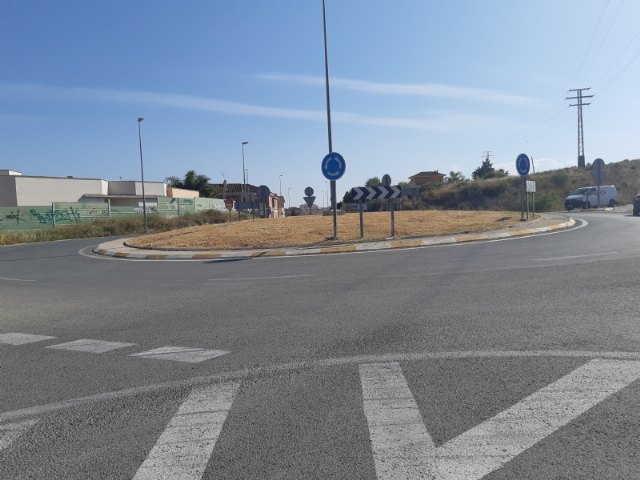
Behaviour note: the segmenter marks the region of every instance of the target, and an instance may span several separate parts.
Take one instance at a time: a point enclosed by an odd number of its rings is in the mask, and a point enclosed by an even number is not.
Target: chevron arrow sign
[[[402,194],[400,186],[390,186],[386,187],[381,185],[370,187],[352,187],[353,199],[355,201],[359,201],[379,199],[391,199],[400,198]]]

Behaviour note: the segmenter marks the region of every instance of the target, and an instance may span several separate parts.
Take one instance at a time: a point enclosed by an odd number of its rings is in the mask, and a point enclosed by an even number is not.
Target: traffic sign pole
[[[596,183],[597,187],[597,202],[599,208],[600,206],[600,186],[602,185],[603,175],[602,169],[603,169],[605,163],[601,158],[597,158],[592,165],[592,176]]]
[[[525,221],[524,211],[525,205],[525,198],[524,200],[526,176],[528,175],[530,167],[530,159],[526,154],[522,153],[523,154],[519,154],[516,160],[516,169],[520,175],[522,179],[520,196],[521,204],[521,217],[520,221]],[[528,218],[528,197],[527,199],[527,220]]]
[[[360,230],[360,239],[364,238],[363,216],[363,209],[364,203],[363,201],[359,201],[359,210]]]
[[[395,235],[395,227],[394,204],[395,202],[391,197],[388,201],[388,208],[390,212],[390,217],[391,229],[390,236],[392,239]],[[382,177],[382,185],[388,189],[391,185],[391,179],[390,175],[386,174]]]
[[[330,151],[323,159],[321,167],[323,174],[330,182],[331,202],[331,206],[333,213],[333,228],[334,232],[333,239],[337,239],[337,223],[336,180],[342,177],[346,169],[346,165],[343,157],[337,152]]]

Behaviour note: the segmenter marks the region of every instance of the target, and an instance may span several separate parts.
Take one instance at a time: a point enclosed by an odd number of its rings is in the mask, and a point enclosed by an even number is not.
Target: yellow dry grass
[[[302,216],[274,219],[263,219],[236,221],[232,223],[200,226],[154,234],[131,239],[129,243],[138,246],[161,248],[190,249],[243,249],[294,246],[317,246],[338,244],[344,242],[378,240],[388,238],[390,234],[390,212],[370,212],[364,214],[364,238],[360,239],[359,214],[338,215],[337,222],[338,240],[331,240],[333,229],[331,216]],[[403,211],[395,213],[395,238],[425,237],[450,234],[483,232],[508,227],[519,223],[520,214],[515,212],[472,211]]]

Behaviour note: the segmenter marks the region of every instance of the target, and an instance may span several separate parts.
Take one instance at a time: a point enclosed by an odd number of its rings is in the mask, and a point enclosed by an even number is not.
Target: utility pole
[[[483,154],[483,155],[486,159],[488,161],[492,155],[493,156],[494,156],[491,151],[485,151]]]
[[[582,107],[590,104],[583,101],[586,98],[593,98],[594,95],[583,95],[583,91],[590,90],[590,87],[588,88],[570,89],[569,92],[575,92],[576,96],[564,98],[567,100],[577,100],[577,103],[568,105],[571,107],[578,107],[578,168],[585,169],[584,141],[583,126],[583,116]]]

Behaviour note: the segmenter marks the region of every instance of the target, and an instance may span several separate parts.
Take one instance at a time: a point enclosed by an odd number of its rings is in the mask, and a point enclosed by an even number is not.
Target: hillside
[[[520,201],[519,192],[521,180],[517,175],[503,178],[460,182],[439,187],[423,188],[417,207],[468,210],[484,209],[489,210],[520,210]],[[579,170],[576,166],[529,175],[528,179],[536,182],[537,193],[535,197],[536,211],[555,211],[564,209],[564,198],[571,192],[580,187],[595,185],[589,169]],[[604,184],[617,186],[618,192],[618,204],[630,204],[634,197],[640,190],[640,158],[607,164],[603,170]],[[411,202],[407,199],[403,199],[403,205],[410,208]]]

